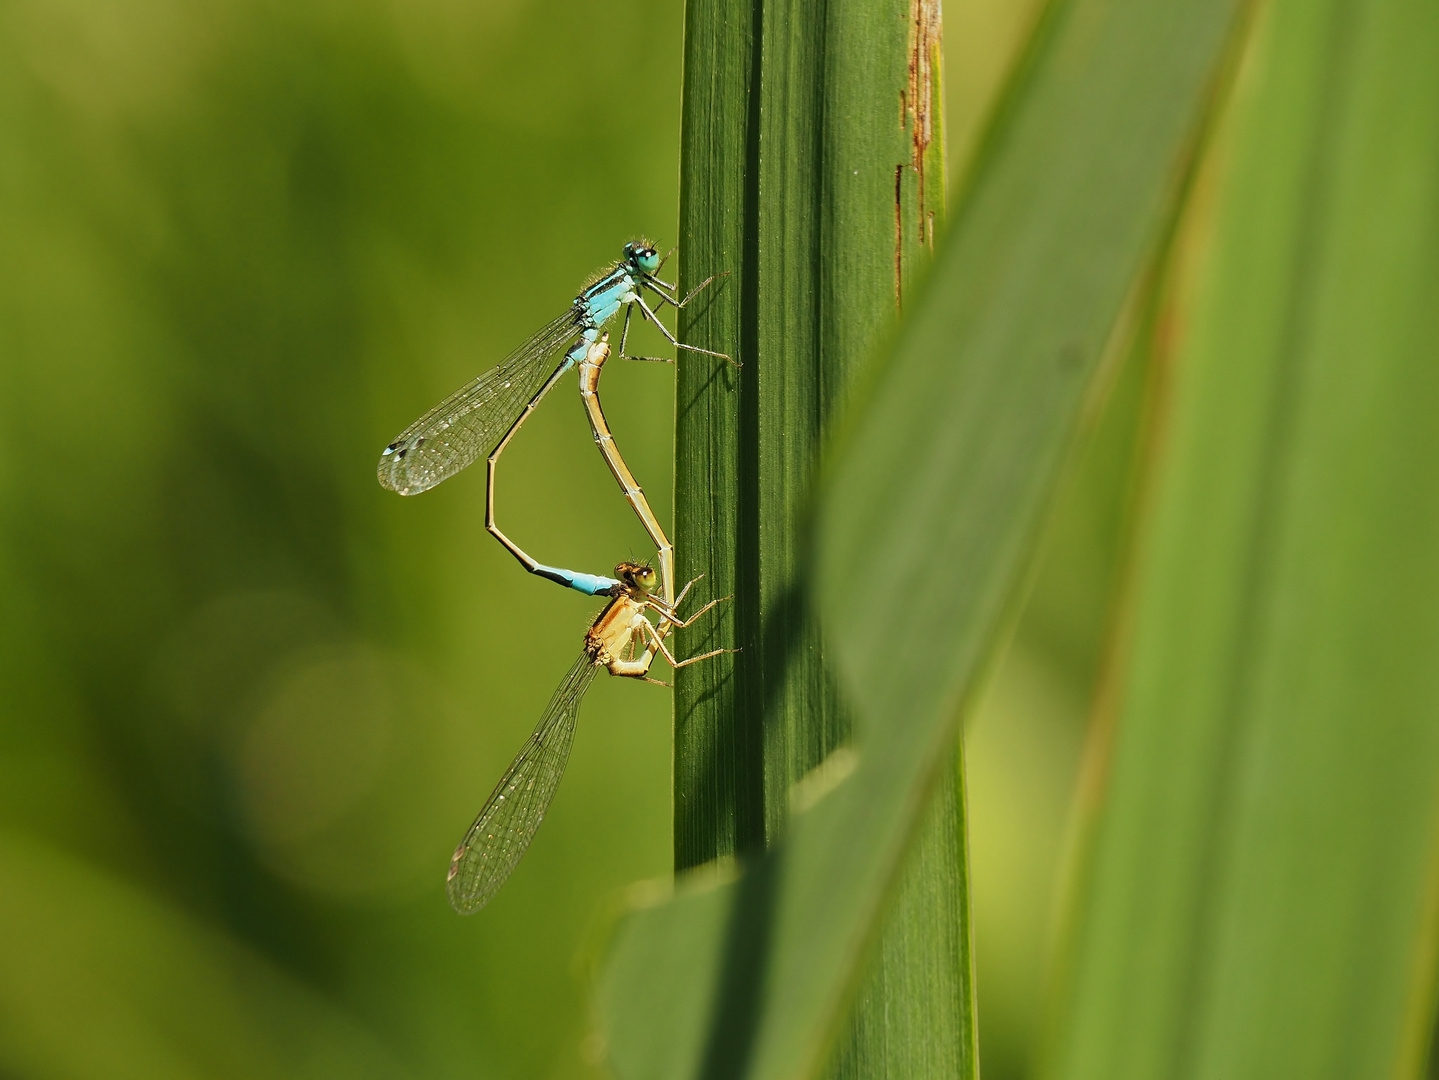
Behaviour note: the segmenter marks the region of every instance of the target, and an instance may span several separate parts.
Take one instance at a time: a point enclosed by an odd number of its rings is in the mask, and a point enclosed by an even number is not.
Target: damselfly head
[[[628,242],[624,248],[624,258],[627,263],[646,274],[654,274],[658,272],[662,261],[655,246],[645,240]]]
[[[615,567],[615,575],[623,582],[642,593],[648,593],[653,590],[657,582],[657,576],[654,570],[649,564],[640,562],[622,562]]]

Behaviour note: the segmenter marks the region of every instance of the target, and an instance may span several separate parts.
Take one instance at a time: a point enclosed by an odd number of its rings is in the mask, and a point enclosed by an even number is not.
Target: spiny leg
[[[677,669],[723,654],[728,654],[739,653],[741,650],[737,648],[733,649],[720,648],[688,658],[678,663],[671,663],[672,669]]]
[[[681,628],[689,626],[702,615],[719,603],[732,599],[732,595],[712,600],[687,618],[681,617],[678,613],[678,608],[694,585],[706,575],[700,574],[685,585],[673,602],[663,602],[652,596],[646,596],[643,601],[646,606],[663,616],[664,621]]]
[[[732,598],[732,595],[712,600],[693,613],[687,618],[680,618],[674,608],[662,605],[651,598],[646,598],[645,603],[647,607],[661,615],[666,621],[679,628],[685,628],[691,625],[699,618],[720,603]]]
[[[694,584],[695,584],[705,576],[701,574],[687,583],[676,598],[672,606],[676,606],[682,602]]]
[[[626,352],[628,331],[633,310],[633,304],[626,306],[619,353],[622,359],[648,362],[667,363],[675,363],[675,359],[663,357],[639,356],[631,356]]]
[[[673,669],[728,652],[738,652],[738,649],[717,649],[679,662],[665,645],[664,640],[673,627],[687,625],[721,600],[712,601],[684,622],[679,622],[675,615],[673,607],[648,598],[651,607],[661,615],[658,629],[646,619],[641,620],[644,634],[648,637],[649,641],[641,657],[632,661],[612,661],[609,666],[610,674],[636,678],[666,686],[670,684],[654,679],[647,674],[656,653],[662,654]],[[688,582],[677,599],[676,604],[683,600],[698,579]]]
[[[658,651],[675,670],[696,662],[721,654],[737,652],[739,650],[719,648],[703,654],[687,658],[683,661],[678,661],[668,649],[659,633],[646,619],[644,625],[644,630],[651,640],[653,649]]]
[[[652,596],[646,597],[646,601],[663,616],[663,622],[672,624],[677,623],[678,619],[675,615],[676,610],[686,597],[693,585],[703,578],[703,573],[687,583],[673,601],[660,601]]]
[[[622,327],[622,333],[619,352],[621,356],[626,355],[627,337],[633,309],[632,306],[626,305],[624,321]]]
[[[676,348],[712,356],[726,360],[737,367],[742,366],[726,354],[720,352],[680,343],[663,324],[640,296],[636,295],[635,301],[640,307],[645,316],[651,320],[670,343]],[[626,356],[625,359],[652,359]]]
[[[688,301],[688,296],[685,301],[681,301],[674,295],[676,286],[651,275],[642,279],[641,286],[647,287],[664,302],[678,308]],[[714,275],[699,286],[702,288],[713,280]],[[695,291],[691,290],[691,298]]]
[[[704,354],[724,359],[738,368],[742,365],[724,353],[680,343],[660,321],[640,296],[636,294],[634,302],[639,304],[645,316],[653,322],[668,341],[678,349]],[[627,336],[633,309],[632,305],[626,307],[620,347],[620,355],[622,359],[647,362],[674,363],[675,359],[664,357],[638,356],[627,354]],[[677,307],[681,307],[688,303],[698,291],[715,278],[713,276],[694,290],[681,302],[666,296],[656,288],[652,290],[665,301]]]
[[[644,279],[643,285],[647,286],[658,296],[667,303],[677,308],[683,308],[690,302],[705,288],[720,277],[728,275],[728,270],[720,273],[711,275],[696,286],[681,300],[672,295],[676,291],[676,286],[651,276]],[[660,286],[669,290],[669,295],[662,290]]]

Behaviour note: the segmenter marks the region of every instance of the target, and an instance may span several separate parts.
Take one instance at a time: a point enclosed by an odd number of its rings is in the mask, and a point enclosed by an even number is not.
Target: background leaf
[[[0,997],[6,1021],[0,1028],[0,1052],[16,1075],[106,1075],[119,1077],[268,1076],[303,1078],[403,1076],[407,1071],[354,1021],[243,946],[195,924],[193,920],[23,834],[0,833],[0,921],[29,931],[0,937]],[[228,973],[225,981],[212,977],[217,968]]]
[[[1418,1075],[1431,1019],[1439,762],[1436,577],[1439,376],[1434,365],[1433,316],[1439,294],[1435,200],[1439,154],[1439,18],[1425,5],[1275,2],[1246,60],[1239,91],[1184,233],[1177,293],[1157,347],[1169,366],[1133,598],[1090,771],[1091,850],[1075,892],[1067,978],[1055,1022],[1052,1074],[1065,1077],[1345,1077]]]

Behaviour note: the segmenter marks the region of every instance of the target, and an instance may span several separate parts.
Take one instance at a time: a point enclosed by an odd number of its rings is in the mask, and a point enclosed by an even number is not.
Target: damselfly
[[[563,774],[571,748],[580,702],[598,670],[605,668],[613,675],[655,681],[647,676],[656,652],[677,669],[731,650],[715,649],[679,662],[663,642],[672,627],[687,627],[721,601],[712,600],[685,619],[675,609],[695,582],[687,584],[673,606],[649,595],[656,583],[654,571],[644,564],[622,563],[614,569],[619,580],[610,600],[586,633],[583,650],[555,692],[536,727],[483,806],[452,858],[446,887],[451,904],[461,915],[478,911],[498,892],[526,851],[544,817]],[[659,628],[650,622],[650,611],[660,616]],[[634,656],[635,646],[644,643],[640,656]]]
[[[594,596],[615,586],[615,580],[540,564],[502,534],[492,520],[494,460],[552,387],[599,339],[602,327],[624,307],[625,317],[619,354],[626,359],[672,362],[666,358],[630,356],[625,352],[630,321],[636,305],[676,348],[729,360],[724,353],[681,344],[661,323],[643,295],[646,289],[662,304],[683,308],[715,278],[711,276],[680,299],[673,285],[657,277],[662,261],[653,245],[634,241],[624,246],[622,259],[580,292],[567,312],[547,325],[500,363],[445,399],[402,432],[382,453],[377,470],[380,484],[405,496],[425,491],[467,467],[484,454],[492,453],[487,486],[488,528],[530,572]],[[673,583],[665,577],[666,596]]]

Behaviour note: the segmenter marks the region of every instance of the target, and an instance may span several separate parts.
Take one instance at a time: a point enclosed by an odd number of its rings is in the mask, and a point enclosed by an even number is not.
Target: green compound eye
[[[625,260],[639,271],[646,274],[655,274],[659,269],[661,262],[657,250],[646,242],[630,242],[625,245],[623,250]]]

